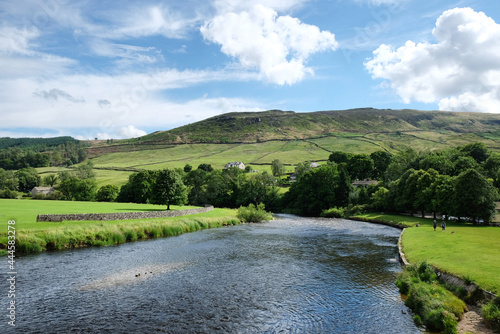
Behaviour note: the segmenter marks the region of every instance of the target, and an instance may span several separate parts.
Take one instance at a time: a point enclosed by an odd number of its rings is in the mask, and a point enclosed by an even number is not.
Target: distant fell
[[[134,143],[141,144],[219,143],[254,143],[272,140],[287,140],[315,138],[329,136],[334,136],[340,133],[356,133],[360,134],[377,133],[392,133],[408,131],[426,131],[456,133],[479,133],[498,132],[500,128],[500,114],[433,111],[379,109],[369,108],[323,111],[301,113],[290,111],[272,110],[261,112],[234,112],[212,117],[202,121],[183,126],[167,131],[160,131],[135,139]]]

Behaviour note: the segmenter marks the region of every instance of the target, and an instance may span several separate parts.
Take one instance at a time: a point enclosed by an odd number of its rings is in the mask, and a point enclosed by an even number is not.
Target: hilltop
[[[272,110],[263,112],[251,112],[229,113],[217,116],[168,131],[161,131],[139,138],[140,143],[232,143],[238,142],[247,143],[261,142],[271,140],[289,140],[314,138],[342,133],[356,133],[360,134],[375,133],[383,133],[411,131],[446,131],[458,133],[480,133],[497,131],[500,124],[500,116],[495,114],[468,113],[433,111],[401,110],[363,108],[359,109],[323,111],[303,113],[298,113],[291,111]]]

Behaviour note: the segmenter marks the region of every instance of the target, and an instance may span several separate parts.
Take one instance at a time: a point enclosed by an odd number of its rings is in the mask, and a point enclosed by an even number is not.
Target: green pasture
[[[315,139],[310,140],[310,142],[315,143],[325,150],[324,154],[326,154],[326,160],[328,157],[330,153],[326,151],[340,151],[353,153],[358,154],[370,154],[376,151],[383,150],[385,149],[377,144],[379,143],[374,143],[367,140],[361,135],[356,136],[348,137],[330,137]]]
[[[58,228],[62,226],[84,225],[89,223],[76,221],[59,223],[51,222],[36,222],[36,218],[38,214],[61,214],[84,213],[105,213],[126,212],[149,211],[155,211],[166,210],[166,206],[147,204],[123,203],[91,202],[63,201],[37,200],[25,199],[21,200],[11,199],[0,199],[0,226],[5,227],[0,231],[0,235],[7,233],[5,223],[9,220],[16,220],[16,229],[23,230],[42,230],[52,228]],[[170,206],[174,210],[189,209],[196,208],[191,206]]]
[[[500,249],[500,227],[480,226],[467,223],[447,222],[446,230],[442,231],[440,225],[442,221],[438,220],[438,226],[434,232],[432,225],[433,220],[414,217],[376,214],[366,214],[359,217],[398,222],[412,228],[406,229],[402,238],[403,250],[407,259],[411,263],[419,263],[425,261],[440,269],[477,284],[483,289],[496,293],[500,293],[500,263],[499,259]],[[416,224],[421,224],[417,228]]]
[[[96,213],[161,210],[166,207],[150,205],[110,203],[73,202],[51,201],[21,200],[7,200],[1,199],[0,204],[0,254],[6,254],[8,222],[15,219],[16,250],[20,253],[29,253],[40,252],[44,250],[58,250],[78,247],[115,245],[130,241],[134,241],[142,239],[175,236],[183,233],[197,231],[203,229],[239,224],[239,220],[236,217],[236,210],[226,209],[215,209],[210,212],[178,217],[108,221],[75,221],[53,222],[36,222],[36,216],[40,213]],[[191,207],[175,207],[175,209],[186,209]]]

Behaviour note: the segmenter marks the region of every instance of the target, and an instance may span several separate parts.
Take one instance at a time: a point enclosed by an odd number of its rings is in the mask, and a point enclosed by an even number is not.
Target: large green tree
[[[373,169],[372,176],[377,179],[382,178],[392,160],[393,155],[390,153],[386,151],[377,151],[370,154],[370,157],[373,161]]]
[[[81,179],[74,177],[65,180],[60,183],[59,189],[67,200],[84,201],[92,201],[95,199],[97,188],[97,184],[95,180],[89,179]]]
[[[152,187],[155,180],[157,171],[147,171],[143,171],[129,175],[129,180],[126,184],[121,187],[117,200],[119,202],[147,203],[149,202],[152,195]]]
[[[372,159],[368,155],[364,154],[357,154],[352,156],[347,164],[347,169],[350,176],[352,180],[359,180],[363,179],[368,178],[372,175],[374,167],[374,163]]]
[[[119,188],[117,186],[113,185],[106,185],[99,188],[99,189],[96,196],[96,200],[100,202],[113,202],[115,201],[117,197],[119,192]]]
[[[323,210],[338,206],[342,206],[349,195],[349,185],[340,185],[340,174],[335,164],[329,164],[324,166],[314,169],[306,173],[291,186],[288,192],[284,195],[283,200],[284,205],[287,210],[294,213],[310,216],[318,216]],[[344,177],[344,183],[349,179]],[[345,189],[343,194],[341,189]]]
[[[15,176],[17,177],[19,184],[19,191],[25,192],[29,192],[30,191],[35,187],[40,185],[41,181],[41,179],[37,172],[35,168],[30,167],[28,168],[24,168],[19,170],[15,172]]]
[[[170,205],[184,205],[187,201],[187,189],[182,180],[182,178],[176,171],[169,169],[165,169],[160,171],[156,174],[156,178],[152,188],[151,203],[162,205],[167,205],[167,210],[170,210]]]
[[[491,183],[481,174],[477,171],[473,169],[469,169],[458,176],[455,181],[454,194],[454,215],[461,217],[470,217],[475,223],[480,219],[488,223],[496,212],[496,206],[495,201],[498,197],[498,193]]]

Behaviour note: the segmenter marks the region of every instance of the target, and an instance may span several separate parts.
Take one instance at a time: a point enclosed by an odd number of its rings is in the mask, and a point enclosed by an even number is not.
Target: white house
[[[236,167],[241,169],[244,170],[245,170],[245,164],[242,162],[230,162],[226,164],[224,168],[225,169]]]

